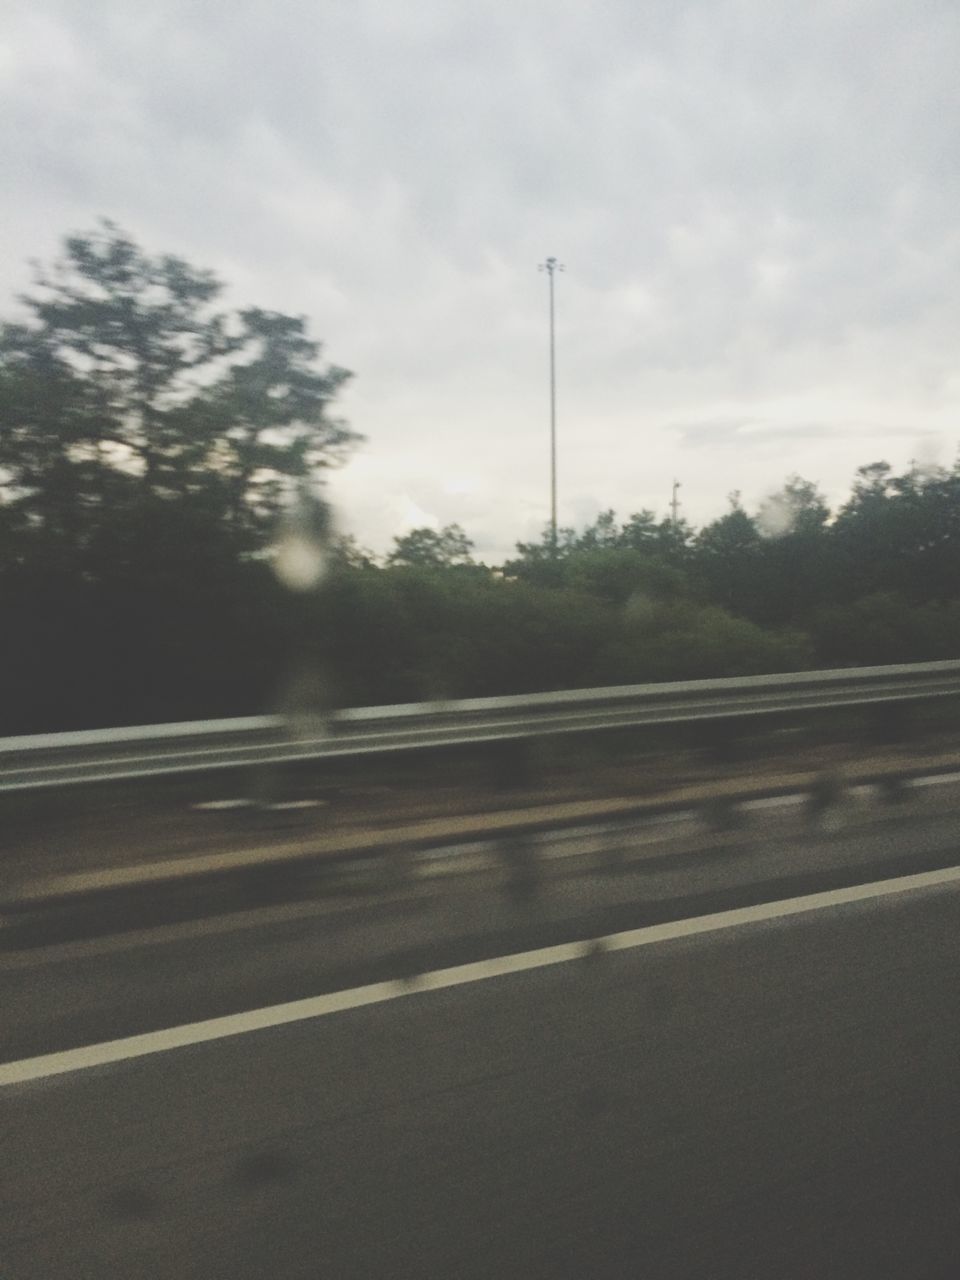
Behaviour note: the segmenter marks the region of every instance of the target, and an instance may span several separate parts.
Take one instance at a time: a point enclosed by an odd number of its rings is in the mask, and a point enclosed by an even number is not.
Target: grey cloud
[[[775,466],[777,442],[803,442],[831,474],[839,440],[908,443],[911,433],[938,429],[959,392],[952,380],[960,327],[952,292],[960,267],[960,161],[954,100],[960,13],[953,0],[877,4],[870,0],[815,0],[802,6],[757,0],[559,5],[552,1],[357,0],[353,3],[157,0],[147,7],[120,0],[51,0],[42,7],[14,0],[0,63],[0,139],[13,189],[0,221],[0,286],[19,287],[25,257],[49,255],[59,234],[110,213],[155,248],[172,248],[218,269],[244,299],[309,313],[332,358],[358,371],[348,404],[375,455],[421,458],[426,493],[434,482],[439,439],[490,476],[489,497],[469,512],[491,529],[540,501],[545,358],[544,295],[534,264],[551,252],[569,263],[559,294],[561,418],[567,437],[602,421],[634,472],[641,469],[633,422],[682,424],[643,435],[643,469],[671,474],[673,452],[723,448],[746,467]],[[610,486],[609,505],[630,506],[600,458],[564,475],[571,513]],[[767,420],[767,401],[817,392],[823,402],[806,424]],[[894,398],[898,415],[915,405],[917,424],[893,428],[875,411]],[[862,415],[862,429],[833,426],[831,397]],[[491,460],[513,449],[522,460],[501,480]]]
[[[776,448],[785,442],[847,439],[869,441],[892,439],[930,441],[932,433],[922,428],[884,424],[854,424],[841,422],[777,423],[731,420],[710,420],[701,422],[671,424],[668,429],[676,434],[680,447],[698,449],[754,448]]]

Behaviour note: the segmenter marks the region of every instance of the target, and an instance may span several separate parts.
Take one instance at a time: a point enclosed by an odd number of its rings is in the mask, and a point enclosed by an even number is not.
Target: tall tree
[[[471,565],[473,544],[458,524],[451,524],[438,531],[427,527],[416,528],[394,539],[394,547],[387,557],[388,566],[397,566],[437,568]]]
[[[109,221],[94,232],[67,238],[62,257],[47,270],[38,270],[34,292],[23,298],[27,320],[0,326],[0,496],[11,522],[93,573],[106,527],[116,531],[125,516],[130,528],[175,531],[181,518],[217,530],[239,552],[264,546],[272,520],[297,487],[343,456],[358,437],[330,413],[330,405],[350,374],[335,366],[321,364],[321,346],[308,336],[305,319],[251,307],[230,316],[216,306],[222,287],[214,275],[173,256],[150,256]]]
[[[213,275],[172,256],[151,256],[109,222],[91,233],[67,239],[60,259],[38,274],[17,321],[0,325],[0,583],[7,625],[0,641],[0,732],[227,713],[263,705],[287,656],[296,609],[257,556],[272,542],[280,511],[302,509],[324,468],[336,463],[358,439],[331,411],[348,373],[323,361],[303,319],[253,307],[230,315],[219,305],[221,285]]]
[[[756,617],[763,601],[762,564],[762,538],[755,521],[741,506],[738,493],[730,496],[730,510],[701,531],[696,544],[696,567],[706,593],[717,602],[733,612],[751,618]]]
[[[828,525],[830,511],[816,485],[794,474],[761,504],[755,522],[764,539],[761,550],[763,592],[757,603],[755,619],[766,624],[803,623],[816,603],[837,593],[840,581],[839,567],[832,552],[831,530]]]

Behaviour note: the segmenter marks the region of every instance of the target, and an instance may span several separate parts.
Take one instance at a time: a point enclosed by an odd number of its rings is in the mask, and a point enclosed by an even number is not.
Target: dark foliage
[[[39,280],[23,321],[0,329],[0,733],[244,714],[274,708],[321,712],[333,704],[380,703],[957,656],[960,645],[960,468],[894,474],[885,462],[860,468],[849,501],[831,515],[814,485],[795,476],[750,515],[733,494],[728,512],[699,531],[642,510],[621,523],[607,510],[590,527],[523,545],[501,570],[480,565],[461,526],[411,530],[381,562],[349,538],[335,537],[316,482],[358,439],[330,411],[347,373],[325,364],[302,319],[251,308],[233,316],[217,310],[219,282],[174,257],[150,258],[109,223],[95,233],[67,240],[64,259]],[[289,546],[295,571],[284,586],[270,561],[277,544]],[[325,573],[309,573],[312,553]]]

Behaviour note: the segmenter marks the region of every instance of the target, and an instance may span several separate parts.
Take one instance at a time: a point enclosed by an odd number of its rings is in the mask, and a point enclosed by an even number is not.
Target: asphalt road
[[[495,1277],[552,1280],[615,1277],[814,1280],[954,1280],[960,1248],[960,893],[953,887],[913,892],[438,990],[108,1066],[0,1089],[0,1274],[7,1280],[213,1280],[252,1277]],[[267,963],[247,934],[256,966]]]
[[[650,826],[628,833],[591,833],[543,846],[540,891],[520,900],[505,891],[507,873],[494,851],[431,857],[407,885],[384,884],[381,877],[286,904],[235,911],[170,927],[124,932],[126,921],[111,914],[105,925],[114,935],[40,947],[25,944],[44,940],[48,929],[22,936],[16,927],[0,928],[0,1062],[36,1055],[466,962],[859,881],[875,880],[957,863],[960,844],[960,813],[941,807],[956,788],[939,788],[894,811],[864,801],[830,817],[829,830],[811,831],[801,823],[798,809],[759,810],[745,831],[706,836],[695,821]],[[624,860],[609,867],[610,849],[626,849]]]

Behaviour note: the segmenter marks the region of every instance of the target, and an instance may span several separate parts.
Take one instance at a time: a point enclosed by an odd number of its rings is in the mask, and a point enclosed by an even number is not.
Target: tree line
[[[335,413],[336,398],[350,374],[327,361],[303,319],[260,309],[222,310],[220,281],[174,256],[150,256],[112,223],[73,238],[21,303],[21,318],[0,328],[0,733],[379,703],[953,657],[960,647],[960,467],[894,470],[883,461],[860,468],[846,503],[831,512],[814,484],[795,476],[751,513],[733,493],[726,514],[699,529],[643,510],[622,520],[608,510],[587,527],[524,544],[500,567],[481,564],[460,525],[408,531],[380,558],[335,532],[323,496],[323,473],[344,460],[360,439]]]

